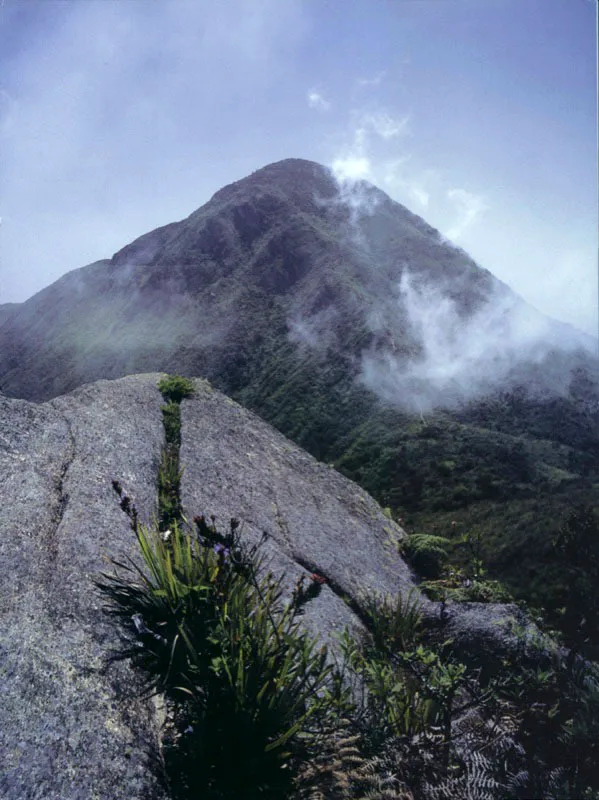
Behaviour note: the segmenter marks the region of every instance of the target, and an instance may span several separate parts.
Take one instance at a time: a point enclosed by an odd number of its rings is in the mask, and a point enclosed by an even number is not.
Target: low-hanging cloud
[[[568,326],[555,323],[526,304],[499,282],[490,292],[487,300],[472,314],[466,316],[443,287],[419,280],[406,269],[398,286],[394,304],[381,309],[378,319],[377,332],[386,331],[386,339],[393,344],[377,351],[363,353],[360,381],[387,402],[421,414],[430,412],[433,408],[451,408],[509,384],[523,364],[530,366],[541,365],[549,354],[557,350],[572,350],[586,346],[584,337]],[[393,337],[399,319],[407,323],[410,339],[415,344],[409,357]],[[543,375],[544,389],[560,393],[567,388],[567,374]]]
[[[350,210],[351,237],[365,244],[359,228],[360,217],[372,215],[380,203],[381,195],[369,184],[377,182],[377,176],[373,168],[372,155],[376,148],[376,141],[387,142],[409,134],[409,116],[394,117],[385,111],[369,112],[361,111],[353,113],[354,123],[349,144],[333,158],[330,167],[339,187],[339,196],[338,201]]]
[[[426,414],[435,408],[451,408],[519,381],[536,385],[539,390],[561,393],[568,390],[569,370],[559,364],[565,352],[580,348],[593,351],[592,341],[569,326],[550,319],[536,310],[485,271],[486,278],[466,272],[461,278],[463,285],[423,282],[416,263],[412,270],[405,266],[402,279],[395,287],[388,286],[364,315],[376,343],[361,356],[360,381],[385,401],[414,413]],[[361,224],[365,216],[375,214],[384,196],[370,185],[377,184],[410,199],[412,208],[442,210],[446,225],[439,225],[438,244],[455,248],[468,231],[469,236],[492,207],[485,195],[464,188],[433,167],[420,165],[405,148],[406,135],[410,134],[410,116],[394,117],[381,111],[353,112],[350,143],[333,158],[330,166],[339,186],[339,200],[349,208],[353,241],[370,253],[370,240]],[[296,340],[313,349],[323,348],[323,325],[304,320],[293,329]],[[459,295],[470,296],[470,305]],[[373,286],[380,283],[373,274]]]

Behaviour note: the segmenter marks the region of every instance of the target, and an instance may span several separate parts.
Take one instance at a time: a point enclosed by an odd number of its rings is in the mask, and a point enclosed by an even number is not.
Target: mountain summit
[[[0,308],[0,382],[6,394],[41,401],[99,378],[113,378],[150,369],[205,375],[229,392],[239,391],[291,348],[296,356],[338,362],[377,393],[406,400],[432,392],[425,405],[447,404],[465,382],[461,373],[440,386],[430,380],[438,365],[428,371],[430,336],[450,340],[456,332],[483,313],[498,335],[525,306],[508,288],[415,215],[367,182],[339,182],[328,168],[309,161],[288,159],[265,167],[217,192],[211,200],[184,220],[168,224],[136,239],[110,258],[69,273],[26,302]],[[382,375],[401,372],[411,363],[425,364],[409,385],[390,385]],[[554,339],[573,336],[557,323],[550,327]],[[432,360],[452,358],[442,349]]]

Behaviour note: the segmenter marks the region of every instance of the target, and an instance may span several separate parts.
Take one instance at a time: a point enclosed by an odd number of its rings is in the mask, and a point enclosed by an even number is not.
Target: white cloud
[[[465,231],[469,229],[489,207],[484,197],[459,188],[456,188],[447,190],[447,197],[454,206],[457,213],[457,218],[451,227],[444,232],[445,236],[450,240],[455,241],[462,237]]]
[[[363,156],[348,155],[347,157],[339,157],[333,161],[332,168],[334,174],[338,181],[354,181],[368,179],[371,175],[371,167],[369,159]]]
[[[488,300],[470,316],[465,317],[454,302],[437,283],[424,283],[406,270],[401,278],[396,302],[379,309],[375,329],[386,333],[387,340],[393,341],[403,335],[397,324],[398,319],[407,321],[412,335],[422,348],[420,356],[409,361],[395,352],[393,346],[377,353],[365,352],[362,358],[361,381],[389,403],[424,413],[438,407],[450,407],[485,393],[495,386],[502,385],[523,361],[540,365],[549,352],[555,349],[566,350],[589,344],[573,330],[554,323],[498,284],[490,293]],[[543,378],[556,392],[565,391],[569,377],[559,372],[549,375],[543,371]]]
[[[362,180],[367,179],[373,182],[379,181],[379,176],[373,168],[373,160],[375,156],[377,145],[377,140],[389,141],[407,132],[409,117],[394,118],[384,111],[375,113],[357,112],[352,113],[355,121],[351,134],[351,142],[332,161],[332,169],[338,180]],[[385,176],[390,176],[396,172],[405,159],[397,158],[384,164],[384,176],[380,179],[385,181]]]
[[[408,133],[409,117],[405,116],[399,119],[395,119],[385,112],[379,112],[377,113],[369,113],[362,116],[360,129],[365,129],[369,128],[377,135],[383,139],[386,140]]]
[[[331,107],[331,103],[324,98],[319,92],[313,90],[308,93],[307,97],[308,105],[312,108],[324,111],[328,111]]]
[[[358,86],[363,87],[369,87],[378,86],[386,75],[387,74],[385,70],[378,72],[373,78],[358,78],[356,82]]]
[[[381,183],[380,177],[373,164],[381,159],[376,157],[379,150],[386,147],[399,136],[407,132],[408,117],[396,118],[384,111],[373,112],[353,111],[352,116],[354,124],[351,133],[351,142],[330,161],[332,171],[339,184],[339,199],[350,211],[351,236],[361,244],[366,244],[359,226],[363,217],[372,215],[380,202],[380,195],[364,182],[367,181],[374,184]],[[401,159],[395,159],[396,168]]]

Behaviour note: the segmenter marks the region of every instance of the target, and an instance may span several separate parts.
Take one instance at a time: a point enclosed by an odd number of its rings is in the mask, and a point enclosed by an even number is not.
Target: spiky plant
[[[417,641],[422,627],[422,604],[416,591],[412,589],[406,594],[398,593],[395,597],[387,596],[382,597],[375,594],[368,595],[364,600],[363,606],[374,647],[382,653],[395,653],[411,649]]]
[[[318,736],[317,718],[321,726],[336,704],[328,689],[332,670],[325,648],[317,649],[314,641],[299,630],[295,606],[281,604],[281,582],[264,572],[256,551],[242,548],[234,526],[229,536],[195,537],[184,532],[176,524],[167,532],[139,527],[137,534],[144,566],[116,561],[113,574],[104,574],[98,584],[111,601],[108,610],[125,622],[127,642],[120,657],[130,657],[147,671],[149,688],[163,690],[174,702],[179,731],[188,730],[178,737],[176,760],[181,788],[190,797],[201,790],[202,796],[210,798],[249,796],[260,791],[260,797],[280,797],[292,778],[286,767],[295,741]]]

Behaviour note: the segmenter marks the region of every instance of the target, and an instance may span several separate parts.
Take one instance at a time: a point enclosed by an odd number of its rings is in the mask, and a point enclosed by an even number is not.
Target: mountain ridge
[[[8,393],[39,400],[99,377],[114,377],[152,367],[168,368],[167,348],[173,369],[218,379],[218,365],[207,351],[234,329],[238,306],[262,302],[277,318],[281,337],[300,332],[307,321],[321,331],[345,318],[339,334],[347,336],[350,328],[361,327],[362,346],[384,347],[386,339],[406,340],[407,352],[415,353],[397,287],[408,265],[421,285],[433,280],[455,307],[458,318],[466,318],[494,292],[519,307],[523,303],[502,283],[458,249],[442,241],[440,233],[369,183],[338,184],[331,171],[313,162],[289,159],[267,166],[222,189],[184,220],[167,224],[134,240],[112,256],[71,272],[23,303],[0,316],[0,378]],[[44,376],[44,361],[58,358],[75,363],[70,377]],[[37,377],[34,385],[17,365],[23,358]],[[240,338],[263,338],[259,324]],[[118,336],[127,343],[128,357],[124,359]],[[162,319],[160,337],[155,335],[155,318]],[[53,353],[52,336],[60,339]],[[373,319],[382,308],[382,322]]]

